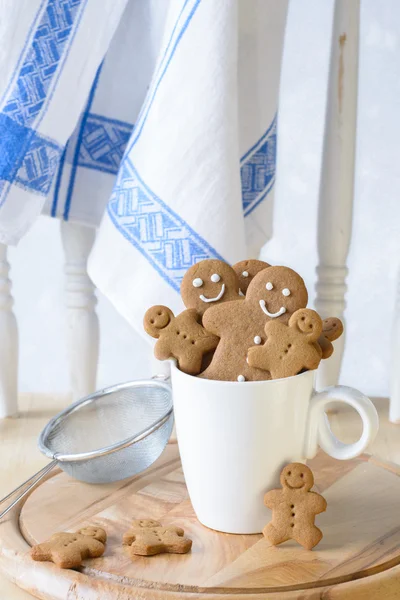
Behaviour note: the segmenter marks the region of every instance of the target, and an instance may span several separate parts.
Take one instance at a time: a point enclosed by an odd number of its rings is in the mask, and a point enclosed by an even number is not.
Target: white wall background
[[[394,0],[362,0],[358,143],[355,199],[354,232],[349,261],[347,324],[347,342],[341,379],[343,383],[359,387],[371,395],[387,395],[391,329],[394,307],[396,275],[400,256],[400,33],[400,1]],[[291,0],[285,48],[281,91],[280,138],[273,240],[266,245],[265,258],[275,264],[287,264],[300,272],[305,279],[313,301],[315,279],[317,202],[333,0]],[[22,391],[68,392],[68,377],[64,336],[62,253],[58,222],[42,217],[16,249],[10,249],[15,306],[20,332],[20,386]],[[150,371],[150,347],[133,331],[104,298],[99,298],[98,310],[101,323],[101,346],[98,385],[101,386],[148,375]]]

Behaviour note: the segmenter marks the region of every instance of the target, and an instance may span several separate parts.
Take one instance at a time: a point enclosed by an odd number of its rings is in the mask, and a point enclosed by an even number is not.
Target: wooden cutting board
[[[309,464],[315,472],[316,489],[323,493],[328,503],[328,511],[317,517],[316,523],[324,532],[324,539],[314,551],[308,552],[290,541],[274,549],[261,535],[231,535],[218,533],[203,526],[197,521],[187,494],[176,444],[170,444],[161,457],[148,471],[131,479],[108,485],[90,485],[77,482],[60,471],[40,485],[0,526],[0,569],[15,583],[35,596],[47,600],[244,600],[312,600],[316,599],[377,600],[400,599],[400,469],[365,456],[352,461],[340,462],[321,454]],[[102,558],[87,561],[80,571],[60,570],[50,563],[34,563],[28,553],[30,545],[43,541],[56,531],[74,530],[87,524],[98,524],[108,532],[107,550]],[[153,557],[137,557],[133,562],[125,555],[121,545],[121,538],[133,518],[150,518],[181,526],[193,540],[192,552],[186,555],[161,555]]]

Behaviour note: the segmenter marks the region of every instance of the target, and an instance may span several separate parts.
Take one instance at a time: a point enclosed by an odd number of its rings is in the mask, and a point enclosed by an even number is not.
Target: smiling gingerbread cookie
[[[248,351],[248,365],[269,371],[273,379],[283,378],[296,375],[304,369],[312,370],[317,368],[322,357],[321,347],[316,343],[322,331],[322,321],[318,314],[313,310],[305,308],[297,311],[291,316],[288,325],[276,320],[269,320],[264,327],[267,339],[264,345],[251,347]]]
[[[272,510],[272,519],[263,530],[264,537],[273,545],[278,545],[292,538],[306,549],[310,550],[318,544],[323,536],[321,530],[315,526],[315,516],[325,511],[327,506],[326,500],[318,493],[310,491],[314,484],[314,477],[309,467],[300,463],[290,463],[282,471],[280,477],[281,488],[268,491],[264,498],[265,505]]]
[[[198,374],[201,369],[203,356],[216,348],[219,341],[217,337],[206,331],[200,322],[200,316],[195,309],[187,309],[175,317],[172,311],[166,306],[158,305],[152,307],[145,312],[143,323],[145,331],[151,336],[158,339],[154,349],[154,355],[159,360],[176,359],[179,369],[186,373],[194,375]]]
[[[208,367],[199,377],[205,378],[238,382],[270,379],[267,371],[252,367],[247,362],[248,349],[252,346],[261,344],[266,341],[265,326],[267,321],[277,319],[282,323],[287,324],[292,314],[301,308],[305,308],[308,300],[307,290],[303,280],[295,271],[287,267],[275,266],[261,270],[253,279],[248,288],[246,296],[242,301],[226,302],[222,305],[212,307],[206,311],[203,317],[203,324],[206,329],[220,338],[220,342],[216,350],[211,363]]]
[[[255,259],[248,259],[239,262],[233,265],[233,270],[235,271],[239,281],[240,292],[245,295],[252,279],[262,270],[271,266],[271,265],[263,261]]]
[[[241,299],[239,292],[239,282],[235,271],[226,263],[217,259],[207,259],[193,265],[184,275],[181,285],[181,295],[186,308],[194,308],[201,316],[212,306],[229,301]]]

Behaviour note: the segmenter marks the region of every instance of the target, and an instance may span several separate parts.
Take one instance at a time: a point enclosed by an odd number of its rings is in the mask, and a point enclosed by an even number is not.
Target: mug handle
[[[309,405],[304,454],[305,458],[312,458],[317,454],[318,445],[331,457],[341,460],[347,460],[360,455],[375,438],[379,428],[379,418],[375,407],[369,398],[356,389],[345,386],[333,386],[315,394],[312,398]],[[363,429],[361,436],[355,443],[347,444],[342,442],[332,433],[327,415],[324,408],[333,401],[338,401],[352,406],[358,413],[362,419]]]

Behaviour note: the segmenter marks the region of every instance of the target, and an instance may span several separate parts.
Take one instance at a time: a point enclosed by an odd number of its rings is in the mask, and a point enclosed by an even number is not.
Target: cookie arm
[[[257,347],[253,346],[248,349],[247,357],[247,361],[250,367],[256,368],[269,371],[268,354],[263,346]]]
[[[90,538],[86,541],[87,547],[83,550],[82,555],[83,558],[95,558],[99,557],[103,555],[105,550],[105,544],[100,541],[94,538]]]
[[[154,347],[154,356],[159,360],[167,360],[173,357],[173,356],[170,349],[170,343],[166,340],[161,337],[162,338],[159,338]]]
[[[134,531],[127,531],[123,536],[123,545],[131,545],[136,539],[137,531],[133,532]]]
[[[315,514],[318,514],[326,511],[327,506],[327,502],[324,497],[319,494],[316,492],[309,492],[312,496],[312,502],[314,511],[315,509]]]
[[[33,546],[31,549],[30,554],[33,559],[37,561],[47,561],[51,560],[51,548],[48,543],[43,543]]]
[[[268,508],[273,509],[279,501],[282,493],[282,491],[278,489],[274,489],[267,492],[264,497],[264,503]]]
[[[208,308],[205,312],[203,316],[202,323],[206,330],[220,337],[222,332],[230,328],[232,324],[232,318],[227,319],[227,309],[230,309],[229,312],[231,311],[231,306],[237,302],[242,302],[239,300],[235,301],[231,301],[227,302]]]
[[[321,351],[321,355],[322,359],[326,359],[330,357],[333,353],[334,349],[332,344],[330,340],[322,333],[319,337],[317,343]]]

